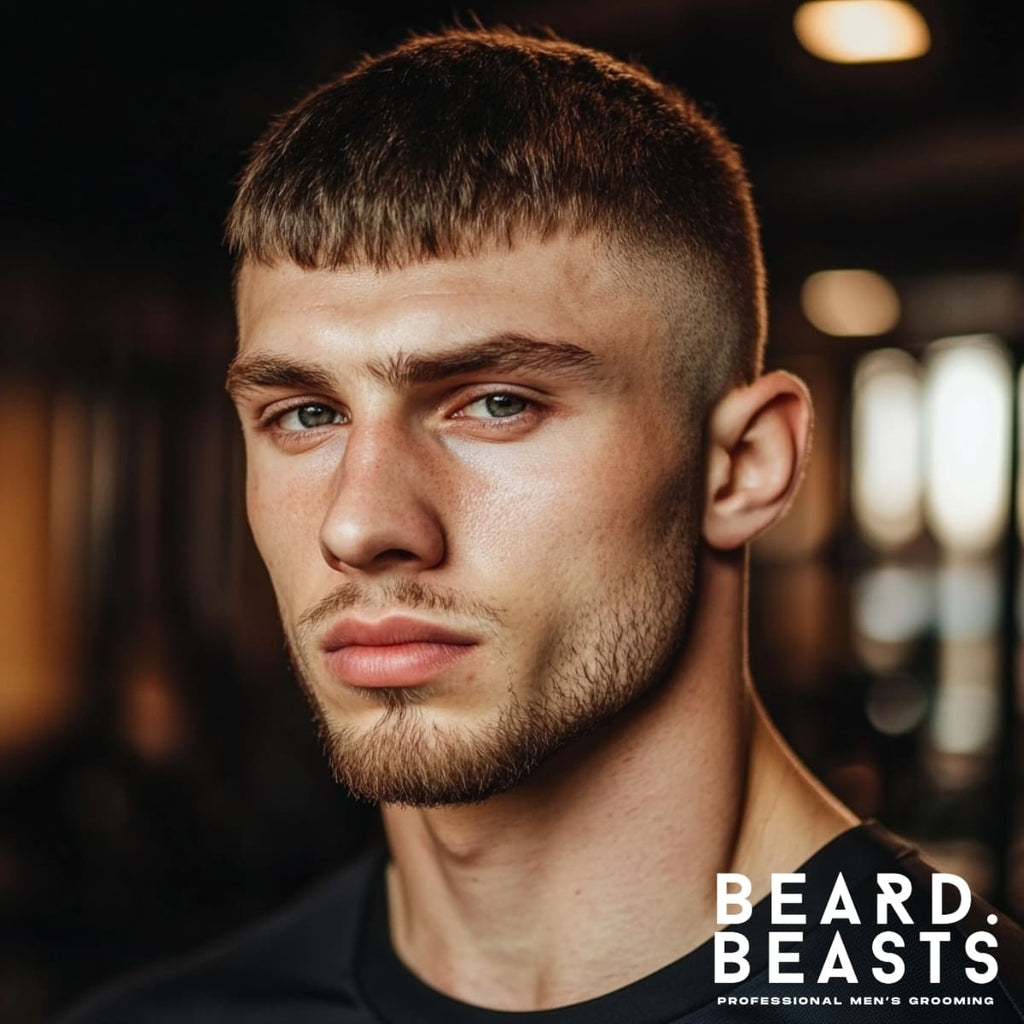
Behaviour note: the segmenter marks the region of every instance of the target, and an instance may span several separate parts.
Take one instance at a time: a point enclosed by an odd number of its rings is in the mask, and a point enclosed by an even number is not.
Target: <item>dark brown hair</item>
[[[290,261],[306,268],[332,268],[361,263],[384,269],[424,259],[463,255],[495,243],[512,246],[524,234],[595,232],[621,254],[660,302],[681,360],[677,366],[691,381],[700,378],[705,399],[759,371],[764,330],[764,271],[750,190],[738,153],[724,135],[681,92],[654,79],[645,69],[561,40],[527,36],[505,29],[459,29],[412,39],[382,56],[364,58],[353,69],[316,90],[273,123],[254,148],[227,222],[227,241],[237,263]]]

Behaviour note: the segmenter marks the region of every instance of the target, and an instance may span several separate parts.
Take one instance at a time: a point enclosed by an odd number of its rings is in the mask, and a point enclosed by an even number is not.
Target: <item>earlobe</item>
[[[729,392],[714,409],[708,425],[707,487],[703,527],[704,540],[714,549],[731,550],[743,546],[783,516],[798,486],[810,447],[812,412],[810,396],[804,383],[790,374],[776,371]]]

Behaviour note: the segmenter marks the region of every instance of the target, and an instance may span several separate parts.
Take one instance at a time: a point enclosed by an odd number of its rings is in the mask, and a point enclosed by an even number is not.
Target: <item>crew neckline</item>
[[[624,1019],[634,1024],[662,1024],[667,1020],[676,1020],[710,1002],[733,986],[714,984],[714,943],[711,937],[684,956],[638,980],[593,999],[561,1007],[534,1011],[507,1011],[485,1008],[452,998],[427,985],[402,962],[395,952],[389,937],[385,877],[386,858],[381,858],[374,874],[363,918],[356,967],[357,982],[370,1008],[387,1024],[620,1024]],[[874,822],[865,822],[837,835],[796,870],[806,875],[805,886],[808,920],[814,920],[815,896],[820,893],[822,906],[841,866],[850,887],[882,866],[915,851]],[[746,923],[730,926],[730,931],[745,933],[749,939],[766,930],[770,920],[770,900],[766,897],[755,904]],[[751,978],[766,968],[766,960],[753,951],[750,958]]]

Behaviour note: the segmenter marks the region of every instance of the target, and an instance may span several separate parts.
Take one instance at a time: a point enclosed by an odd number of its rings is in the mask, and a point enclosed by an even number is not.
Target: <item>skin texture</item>
[[[290,646],[342,778],[359,794],[382,801],[393,861],[388,883],[392,936],[398,954],[427,982],[460,999],[502,1009],[533,1009],[581,1001],[634,980],[686,953],[713,931],[713,873],[742,870],[765,892],[770,871],[790,870],[854,820],[802,771],[765,720],[748,684],[744,662],[744,544],[783,513],[797,483],[808,444],[811,411],[804,387],[788,374],[770,374],[731,392],[709,413],[705,439],[663,378],[686,340],[668,336],[655,301],[638,286],[624,287],[614,262],[593,239],[560,237],[382,272],[363,267],[311,272],[289,265],[243,267],[238,292],[240,348],[228,381],[242,420],[249,460],[248,507],[253,533],[271,574]],[[457,653],[407,686],[386,685],[396,662],[334,660],[326,649],[347,623],[377,625],[399,612],[455,634]]]
[[[241,403],[249,447],[250,513],[257,542],[271,570],[292,652],[319,717],[339,775],[356,793],[377,801],[434,804],[480,799],[515,783],[549,752],[614,713],[662,676],[684,632],[695,561],[699,450],[683,436],[679,413],[665,398],[651,404],[663,378],[657,320],[639,297],[624,297],[607,263],[570,259],[565,246],[536,246],[527,274],[513,255],[416,266],[394,278],[369,271],[308,273],[291,268],[252,272],[244,279],[240,354],[232,376],[284,356],[326,375],[319,392],[259,388]],[[324,633],[341,614],[376,620],[397,607],[465,633],[475,648],[456,665],[413,689],[351,687],[326,665],[321,645]],[[418,383],[397,379],[401,364],[458,352],[460,361]],[[480,347],[500,353],[501,367],[464,368]]]

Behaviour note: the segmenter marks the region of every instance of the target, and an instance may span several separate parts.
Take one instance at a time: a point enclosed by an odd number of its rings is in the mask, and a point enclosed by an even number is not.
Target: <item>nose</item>
[[[446,540],[438,506],[439,495],[431,485],[429,457],[407,432],[386,425],[365,423],[351,428],[342,459],[336,471],[330,502],[320,529],[320,546],[324,559],[336,570],[378,571],[390,568],[419,569],[433,568],[445,560]]]

